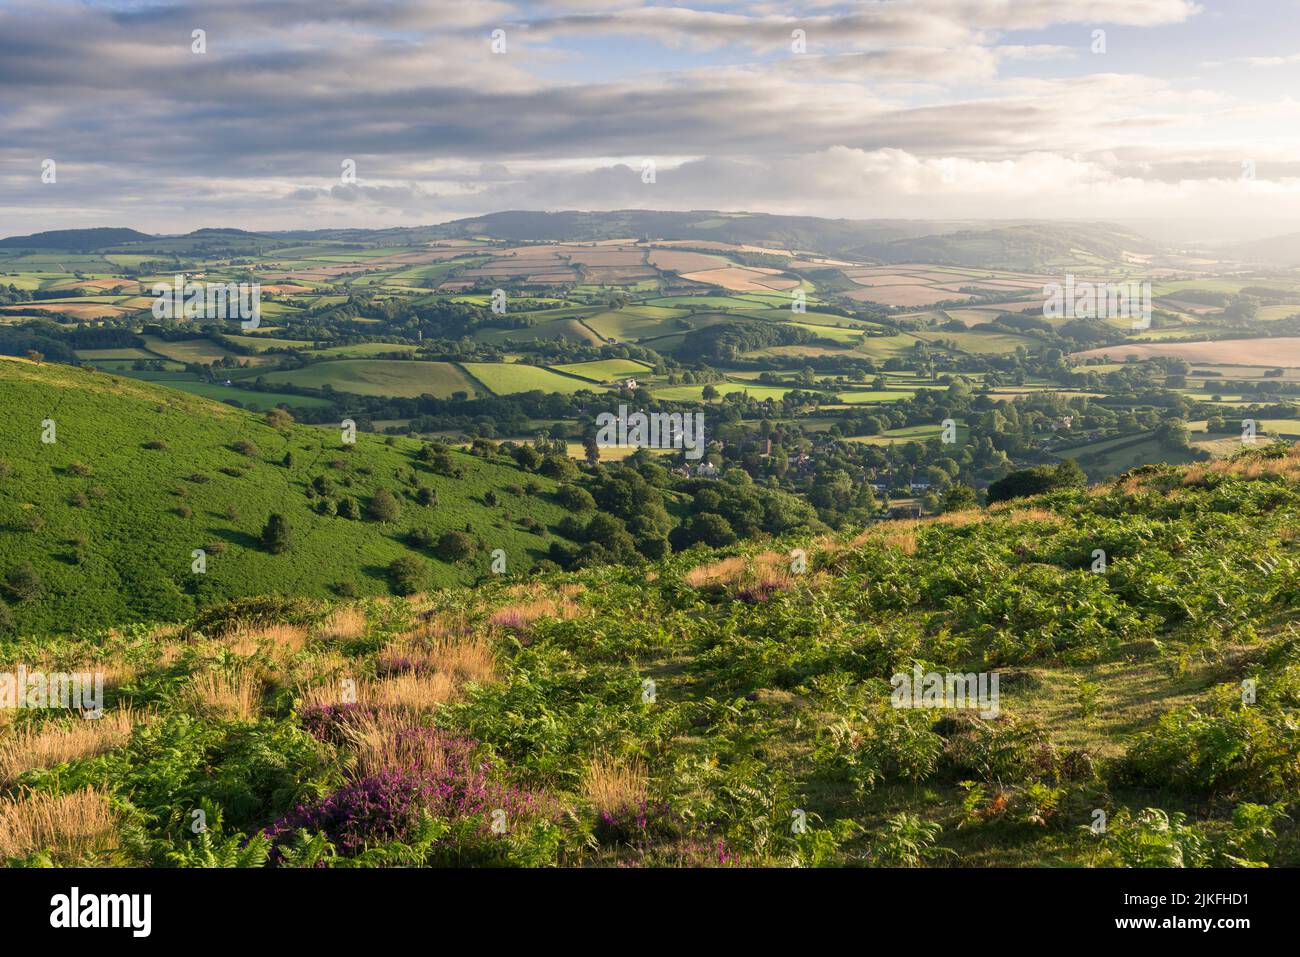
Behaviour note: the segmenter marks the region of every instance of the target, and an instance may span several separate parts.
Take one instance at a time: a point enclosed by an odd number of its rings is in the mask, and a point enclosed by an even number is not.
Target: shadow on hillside
[[[217,538],[245,548],[256,550],[261,548],[261,541],[257,536],[235,529],[211,528],[207,531]]]

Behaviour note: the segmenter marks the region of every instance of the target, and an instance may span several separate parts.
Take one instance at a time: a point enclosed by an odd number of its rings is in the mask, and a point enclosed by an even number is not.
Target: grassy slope
[[[528,568],[543,555],[551,539],[521,530],[516,520],[530,515],[550,527],[565,514],[542,497],[503,494],[500,507],[483,505],[483,493],[525,483],[528,476],[515,469],[455,452],[467,475],[459,480],[432,474],[413,457],[420,444],[399,438],[392,447],[363,433],[350,453],[343,448],[339,430],[297,426],[278,432],[258,416],[147,383],[66,366],[0,360],[0,446],[11,473],[0,482],[0,572],[29,561],[45,581],[45,598],[13,608],[20,627],[31,630],[68,629],[142,619],[175,619],[191,613],[197,601],[272,591],[322,596],[335,583],[351,580],[362,594],[387,591],[382,571],[394,558],[411,553],[399,537],[416,524],[437,532],[471,525],[491,548],[505,548],[512,570]],[[389,526],[317,515],[304,491],[313,478],[324,473],[340,484],[350,475],[354,487],[339,489],[365,504],[378,486],[411,491],[395,475],[408,468],[438,493],[439,505],[423,509],[407,496],[400,521]],[[288,516],[295,545],[286,556],[273,556],[257,547],[257,535],[273,510]],[[468,581],[487,571],[485,555],[480,568],[431,562],[430,585]],[[191,575],[191,549],[224,542],[225,553],[209,555],[206,575]],[[71,563],[72,541],[84,537],[89,556],[83,565]],[[44,419],[57,423],[57,442],[48,446],[39,440]],[[250,458],[230,448],[240,439],[254,443],[258,452]],[[44,520],[40,531],[24,530],[33,512]],[[70,474],[74,462],[89,467],[90,475]],[[78,492],[91,499],[84,507],[69,503]],[[154,439],[166,442],[165,451],[143,447]],[[294,452],[293,468],[280,465],[287,450]],[[239,478],[220,472],[223,467],[241,469]],[[197,473],[209,478],[202,484],[188,479]],[[330,467],[336,459],[347,463],[346,470]]]
[[[1294,532],[1300,508],[1300,457],[1249,460],[1189,470],[1156,469],[1092,492],[1069,491],[1007,509],[877,525],[858,538],[807,542],[809,568],[755,601],[752,586],[785,563],[780,552],[701,567],[719,554],[680,554],[653,569],[597,569],[525,586],[454,590],[419,603],[367,603],[367,623],[344,643],[317,631],[302,653],[276,648],[284,636],[241,642],[201,641],[168,658],[165,633],[0,650],[0,660],[81,659],[96,646],[132,664],[138,675],[110,703],[157,710],[155,735],[194,735],[175,677],[253,662],[270,681],[257,724],[204,718],[203,733],[224,756],[220,783],[143,743],[21,779],[49,791],[93,784],[148,812],[152,855],[194,841],[167,816],[207,799],[227,807],[226,825],[248,832],[271,822],[300,796],[334,788],[350,759],[346,743],[302,749],[295,689],[305,673],[327,696],[337,674],[373,675],[382,645],[416,625],[416,612],[494,647],[494,676],[461,690],[423,719],[491,745],[500,777],[554,800],[554,824],[511,823],[510,840],[485,845],[481,818],[419,854],[426,863],[606,864],[773,864],[1090,865],[1224,863],[1232,857],[1280,865],[1300,862],[1296,827],[1282,819],[1271,833],[1233,823],[1234,808],[1275,802],[1295,819],[1300,745],[1293,718],[1300,695],[1300,648],[1290,625],[1300,614],[1300,556]],[[988,722],[963,713],[890,709],[888,677],[918,661],[935,671],[996,669],[1002,676],[1001,714]],[[602,830],[582,781],[597,757],[643,766],[650,831],[636,830],[637,804],[620,812],[622,832]],[[912,845],[903,814],[936,827],[933,848],[918,859],[897,856]],[[1173,833],[1136,819],[1147,807],[1189,816]],[[545,613],[523,627],[493,624],[494,612],[542,606]],[[1097,808],[1110,816],[1105,837],[1087,830]],[[1088,570],[1093,548],[1109,553],[1105,575]],[[809,834],[792,834],[794,809],[806,811]],[[1243,678],[1258,680],[1258,700],[1242,701]]]

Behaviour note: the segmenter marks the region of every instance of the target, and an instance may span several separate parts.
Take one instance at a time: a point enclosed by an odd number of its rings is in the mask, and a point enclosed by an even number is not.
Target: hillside
[[[524,522],[544,530],[568,514],[550,500],[551,480],[460,452],[447,452],[455,477],[418,458],[422,443],[359,433],[354,446],[344,445],[339,427],[271,426],[266,418],[160,386],[75,367],[0,360],[0,406],[7,411],[0,425],[0,576],[29,565],[40,583],[37,593],[21,601],[9,587],[7,602],[19,631],[71,630],[141,620],[174,620],[192,615],[199,605],[243,595],[273,592],[320,597],[351,589],[360,595],[389,592],[386,568],[401,556],[418,556],[426,567],[421,587],[474,581],[489,572],[488,550],[504,549],[510,573],[525,571],[544,555],[554,535],[533,533]],[[469,526],[481,543],[475,558],[451,565],[403,542],[409,529],[426,529],[434,537]],[[388,523],[320,514],[321,500],[354,500],[363,512],[379,488],[388,488],[400,499],[400,517]],[[270,554],[257,540],[273,511],[287,517],[292,545],[284,555]],[[207,551],[205,574],[191,572],[193,548]],[[420,487],[432,489],[438,504],[424,507],[416,499]],[[53,420],[55,443],[43,444],[44,420]],[[483,501],[488,492],[501,496],[496,506]]]
[[[46,231],[28,235],[7,237],[0,240],[0,248],[21,248],[75,250],[97,249],[124,243],[150,240],[154,237],[130,228],[102,227],[98,228],[75,229]]]
[[[1231,245],[1219,250],[1220,254],[1247,262],[1283,267],[1293,267],[1300,263],[1300,233],[1290,233]]]
[[[498,239],[592,241],[634,237],[749,244],[778,249],[813,250],[832,255],[870,258],[888,262],[928,262],[1001,269],[1039,269],[1067,259],[1080,250],[1101,259],[1120,261],[1126,251],[1154,252],[1160,245],[1119,226],[1102,223],[1018,223],[824,219],[818,217],[706,211],[674,212],[622,210],[605,212],[565,211],[561,212],[507,211],[445,224],[446,235],[463,238],[490,236]]]
[[[483,237],[516,242],[592,242],[634,238],[753,245],[774,249],[805,250],[898,263],[927,261],[952,265],[1005,269],[1041,269],[1071,258],[1081,251],[1105,261],[1122,261],[1125,252],[1158,252],[1164,247],[1127,229],[1107,223],[890,220],[851,220],[753,213],[629,210],[552,212],[518,210],[493,213],[433,226],[388,229],[306,230],[254,233],[236,229],[200,229],[178,236],[152,236],[129,229],[62,230],[0,240],[0,247],[93,250],[173,255],[219,250],[228,255],[253,255],[304,240],[346,244],[355,248],[422,243],[444,239],[470,240]]]
[[[34,788],[23,801],[51,805],[77,794],[101,813],[93,833],[70,846],[0,848],[11,860],[173,864],[509,864],[514,865],[1227,866],[1300,864],[1295,816],[1300,750],[1300,650],[1293,624],[1300,611],[1300,448],[1275,445],[1194,468],[1147,467],[1112,483],[919,522],[881,522],[858,534],[786,542],[770,551],[689,552],[645,569],[605,568],[518,584],[330,606],[276,599],[216,609],[183,631],[141,628],[4,647],[7,662],[97,662],[110,675],[109,713],[93,733],[73,735],[54,720],[0,758],[2,786]],[[999,675],[994,711],[891,706],[891,677],[913,671]],[[190,809],[204,809],[209,831],[194,836]]]

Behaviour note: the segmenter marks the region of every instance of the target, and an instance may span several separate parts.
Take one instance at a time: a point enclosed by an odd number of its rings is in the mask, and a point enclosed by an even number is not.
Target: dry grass
[[[95,790],[86,790],[57,796],[46,792],[28,792],[15,799],[0,801],[0,858],[18,857],[23,858],[42,850],[49,851],[57,863],[74,863],[88,853],[109,849],[116,844],[116,817],[106,797]]]
[[[580,612],[579,606],[567,598],[555,599],[543,597],[531,601],[503,606],[494,611],[489,619],[489,626],[496,628],[523,631],[539,619],[548,618],[567,620],[577,617]]]
[[[481,637],[459,638],[429,635],[421,629],[385,646],[377,658],[381,671],[393,672],[404,669],[425,673],[436,672],[446,674],[458,685],[468,682],[483,684],[491,682],[496,677],[496,662],[490,644]]]
[[[404,712],[384,711],[376,714],[360,717],[346,727],[345,733],[354,751],[356,761],[355,772],[358,777],[372,776],[390,770],[418,768],[436,771],[445,768],[446,756],[442,740],[435,734],[400,734],[415,726]]]
[[[734,583],[744,574],[746,567],[746,560],[740,556],[735,556],[696,567],[688,571],[684,577],[685,583],[694,588],[712,587]]]
[[[444,673],[438,672],[431,674],[408,673],[360,683],[358,689],[358,702],[381,708],[420,712],[435,710],[440,705],[456,697],[457,688],[451,677]]]
[[[685,573],[684,580],[691,587],[715,590],[730,590],[738,594],[767,594],[792,588],[796,576],[792,569],[794,559],[789,555],[768,551],[751,557],[735,556],[694,568]]]
[[[451,676],[443,672],[427,673],[408,672],[379,679],[356,681],[350,690],[355,697],[355,703],[385,710],[413,713],[429,712],[457,696],[458,688]],[[345,696],[345,677],[308,687],[301,693],[301,707],[331,707],[352,699],[352,695]]]
[[[101,718],[92,720],[81,718],[48,722],[38,728],[23,728],[0,740],[0,782],[8,784],[28,770],[53,767],[69,761],[91,757],[124,745],[129,741],[136,720],[129,708],[107,713]]]
[[[335,610],[317,629],[317,637],[327,641],[343,641],[361,637],[366,633],[367,619],[364,609],[358,606],[347,606]]]
[[[253,633],[253,637],[260,643],[289,654],[293,654],[302,651],[308,640],[308,631],[306,627],[300,625],[282,624],[275,624],[256,629]]]
[[[623,762],[607,757],[593,759],[587,769],[583,783],[583,794],[597,812],[605,811],[611,813],[634,806],[645,800],[648,790],[648,774],[643,764],[637,760]]]
[[[192,676],[186,690],[188,698],[197,710],[216,713],[224,717],[239,720],[253,720],[259,715],[263,688],[262,683],[252,674],[244,671],[232,672],[213,670]]]

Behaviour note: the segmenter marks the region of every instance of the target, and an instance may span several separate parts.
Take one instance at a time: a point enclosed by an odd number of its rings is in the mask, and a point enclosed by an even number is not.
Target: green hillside
[[[1300,613],[1299,448],[1276,445],[1192,469],[1150,466],[1105,487],[1062,491],[1043,498],[756,550],[686,553],[646,568],[605,567],[527,582],[452,589],[414,602],[380,599],[333,606],[273,598],[213,609],[183,633],[138,628],[0,646],[0,663],[99,661],[110,677],[109,710],[92,736],[48,718],[28,748],[3,756],[0,786],[39,804],[86,791],[140,828],[128,842],[110,821],[82,844],[49,850],[55,859],[110,864],[437,864],[735,866],[1262,866],[1300,863],[1295,817],[1300,771],[1300,650],[1293,624]],[[891,701],[891,678],[921,672],[998,674],[1000,687],[991,709]],[[188,827],[190,807],[222,824],[197,838]],[[10,859],[42,861],[40,846],[11,846]],[[356,679],[356,703],[340,701],[340,678]],[[268,444],[272,437],[245,416],[230,416]],[[103,408],[123,399],[100,391]],[[502,809],[505,831],[489,826]]]
[[[137,380],[66,366],[0,360],[0,515],[0,576],[33,572],[40,585],[26,598],[8,587],[7,603],[19,631],[69,630],[141,620],[176,620],[215,600],[266,592],[320,596],[351,589],[361,595],[389,592],[386,568],[398,557],[417,554],[426,567],[421,587],[469,582],[489,573],[489,551],[504,548],[509,572],[525,571],[545,555],[553,536],[526,529],[551,527],[567,513],[550,501],[551,480],[459,452],[449,452],[452,467],[463,475],[438,474],[418,457],[420,442],[358,433],[355,446],[344,445],[339,427],[270,426],[268,418]],[[477,557],[451,565],[403,542],[409,529],[427,529],[434,537],[469,526],[480,542]],[[363,513],[380,487],[394,492],[400,504],[400,517],[388,523],[320,514],[320,499],[354,500]],[[270,554],[258,540],[273,511],[288,518],[292,545],[285,554]],[[193,548],[206,551],[206,573],[191,572]],[[421,485],[434,491],[438,504],[424,507],[416,499]],[[42,443],[44,421],[53,420],[55,443]],[[488,491],[500,497],[497,505],[484,503]]]

